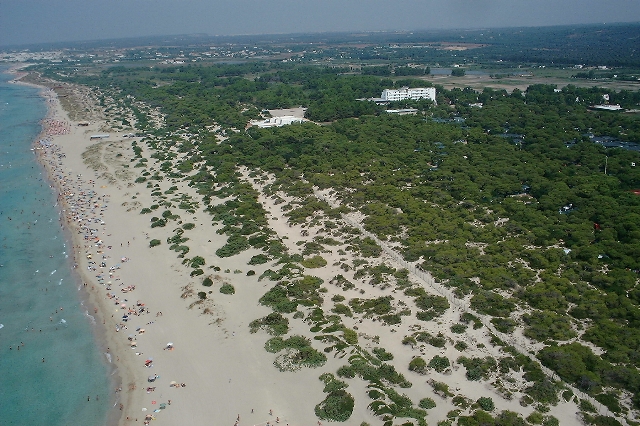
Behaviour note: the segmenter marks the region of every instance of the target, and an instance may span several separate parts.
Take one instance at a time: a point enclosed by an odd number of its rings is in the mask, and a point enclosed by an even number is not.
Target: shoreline
[[[112,340],[104,323],[100,324],[101,316],[94,312],[94,316],[90,314],[90,309],[100,305],[97,295],[89,291],[83,284],[92,280],[78,266],[78,262],[81,255],[79,248],[81,244],[77,236],[77,231],[65,217],[64,212],[71,207],[62,196],[64,189],[52,175],[53,171],[47,161],[47,154],[39,145],[42,140],[55,136],[48,133],[46,124],[47,120],[55,120],[60,112],[66,113],[55,98],[47,95],[47,90],[53,90],[49,87],[20,81],[28,73],[19,71],[21,67],[10,68],[7,72],[15,75],[12,83],[30,86],[39,89],[38,94],[46,104],[47,112],[41,123],[41,131],[31,144],[37,161],[43,171],[44,178],[56,199],[56,208],[63,235],[71,256],[66,260],[76,287],[80,305],[84,310],[83,315],[88,317],[95,345],[101,356],[103,364],[107,367],[109,386],[109,407],[114,407],[120,402],[119,395],[113,396],[110,390],[121,388],[124,379],[121,372],[124,366],[118,362],[114,362],[107,356],[109,345]],[[108,408],[105,422],[106,426],[113,426],[120,425],[122,415]]]
[[[70,126],[78,124],[69,120],[67,112],[62,107],[56,96],[51,96],[49,91],[53,92],[51,87],[20,81],[28,72],[19,71],[26,66],[9,67],[5,72],[15,77],[9,82],[32,87],[38,89],[38,94],[45,103],[47,111],[41,122],[41,131],[31,144],[36,160],[42,169],[45,182],[50,187],[52,200],[56,199],[55,206],[58,212],[59,222],[70,256],[67,261],[77,292],[80,305],[85,311],[81,313],[88,317],[95,345],[107,370],[109,385],[109,406],[107,410],[105,425],[110,426],[122,425],[126,412],[112,409],[121,402],[120,392],[111,393],[113,389],[122,389],[123,383],[133,376],[125,362],[121,362],[117,356],[115,361],[109,353],[111,347],[117,347],[118,343],[108,331],[105,320],[100,313],[106,309],[97,293],[89,290],[83,283],[92,282],[92,278],[85,273],[79,266],[83,254],[81,249],[82,241],[78,238],[79,228],[66,217],[64,213],[72,207],[62,195],[66,192],[59,180],[55,179],[54,174],[55,170],[51,168],[52,153],[45,151],[39,142],[61,135],[48,133],[46,124],[48,120],[55,120],[66,119]],[[125,401],[131,406],[131,396]],[[89,312],[94,309],[93,315]],[[57,116],[62,113],[62,117]]]
[[[81,154],[96,148],[106,163],[121,154],[127,163],[132,156],[131,139],[119,140],[117,135],[100,142],[89,141],[89,135],[106,128],[106,119],[92,120],[88,127],[78,127],[79,121],[72,121],[55,93],[45,85],[36,85],[41,89],[49,110],[47,117],[66,123],[65,134],[52,134],[46,131],[35,141],[35,152],[57,194],[62,223],[71,237],[75,260],[82,294],[86,294],[85,307],[96,320],[96,337],[99,348],[108,348],[121,390],[114,400],[116,406],[109,408],[108,426],[140,424],[157,413],[154,424],[179,424],[189,419],[190,424],[233,423],[241,415],[245,424],[263,425],[278,418],[283,424],[298,425],[308,423],[315,404],[324,398],[317,371],[310,369],[293,374],[282,373],[273,367],[273,356],[264,350],[264,343],[270,336],[260,334],[251,339],[248,323],[269,313],[269,309],[257,303],[269,283],[258,284],[258,277],[269,265],[251,266],[258,271],[256,276],[237,275],[239,270],[246,271],[250,257],[258,252],[247,251],[233,260],[217,258],[213,252],[227,241],[217,236],[209,214],[201,206],[190,220],[201,226],[201,235],[191,235],[195,250],[214,262],[225,262],[229,274],[216,281],[216,289],[224,282],[232,282],[239,293],[234,297],[213,295],[204,305],[197,295],[202,279],[189,276],[190,270],[172,250],[149,248],[149,238],[157,238],[163,241],[172,236],[172,230],[163,228],[149,229],[149,217],[139,214],[140,208],[152,201],[150,194],[137,193],[132,179],[118,180],[100,168],[111,164],[90,165]],[[99,219],[87,241],[87,226],[78,225],[78,220],[86,220],[85,213],[73,208],[84,202],[88,191],[93,191],[99,205],[93,213]],[[126,263],[112,271],[114,264],[120,258],[134,258],[135,268]],[[119,291],[123,285],[137,287],[128,300]],[[176,351],[164,351],[168,342],[176,342]],[[43,135],[50,137],[50,145],[39,146]],[[153,383],[148,383],[148,374],[160,377]],[[130,317],[128,322],[118,319],[126,311]],[[100,257],[107,263],[105,268],[99,268]],[[134,301],[139,315],[131,311]],[[135,352],[129,346],[130,342],[136,344]],[[107,267],[112,274],[106,279]]]

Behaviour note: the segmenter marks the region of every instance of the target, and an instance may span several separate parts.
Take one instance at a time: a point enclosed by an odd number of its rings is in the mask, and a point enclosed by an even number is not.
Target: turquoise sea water
[[[0,68],[0,265],[0,405],[0,425],[45,425],[49,426],[76,425],[104,425],[113,401],[113,384],[109,379],[111,368],[96,344],[92,321],[79,297],[77,281],[72,275],[68,246],[60,226],[55,196],[44,179],[42,170],[31,150],[33,141],[40,131],[40,120],[46,115],[46,106],[37,89],[7,82],[13,77]]]

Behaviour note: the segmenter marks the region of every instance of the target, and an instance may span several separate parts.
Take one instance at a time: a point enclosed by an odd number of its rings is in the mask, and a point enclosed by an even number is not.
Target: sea
[[[70,246],[60,225],[55,193],[48,184],[32,150],[34,142],[41,130],[41,121],[47,113],[44,99],[38,95],[38,89],[8,82],[15,76],[6,73],[8,67],[0,67],[0,382],[0,424],[27,426],[106,425],[109,412],[114,410],[114,371],[98,344],[94,321],[82,300],[79,280],[73,275]]]

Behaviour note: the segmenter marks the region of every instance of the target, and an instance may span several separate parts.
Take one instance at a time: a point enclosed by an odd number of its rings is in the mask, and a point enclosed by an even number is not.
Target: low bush
[[[481,397],[476,401],[482,410],[489,412],[493,411],[495,407],[494,403],[491,397]]]
[[[454,324],[450,328],[453,333],[460,334],[464,333],[466,330],[467,326],[463,324]]]
[[[327,265],[327,261],[321,256],[320,255],[316,255],[316,256],[306,259],[302,260],[301,262],[302,266],[303,266],[310,269],[323,267]]]
[[[259,255],[255,255],[249,260],[248,264],[251,265],[255,265],[267,263],[269,261],[269,257],[267,255],[261,254],[257,254]]]
[[[420,400],[418,405],[420,408],[427,409],[431,409],[436,407],[436,405],[435,401],[431,398],[424,398]]]
[[[338,303],[332,308],[331,312],[332,312],[339,315],[344,315],[348,317],[352,317],[354,315],[353,314],[350,308],[344,304]]]
[[[158,239],[152,239],[149,244],[149,247],[155,247],[161,244],[161,241]]]
[[[235,289],[233,285],[226,283],[222,285],[219,291],[221,292],[219,293],[230,295],[235,293]]]
[[[413,359],[409,364],[409,369],[410,371],[414,371],[420,374],[425,374],[426,372],[427,364],[425,360],[421,357],[418,356]]]
[[[468,347],[468,346],[465,342],[459,341],[457,341],[454,346],[454,348],[461,352],[466,350]]]
[[[260,329],[264,329],[270,334],[276,336],[286,334],[289,330],[289,320],[285,317],[280,314],[281,313],[274,312],[262,318],[254,320],[249,325],[251,333],[255,333]]]
[[[328,394],[324,400],[315,406],[315,415],[322,420],[344,422],[350,418],[354,407],[354,398],[345,390],[348,386],[345,382],[338,380],[331,374],[324,374],[319,377],[325,384],[324,392]]]
[[[345,328],[343,331],[343,337],[348,344],[352,345],[356,345],[358,342],[358,337],[357,332],[351,329]]]
[[[379,348],[374,348],[372,351],[377,358],[381,361],[388,361],[393,360],[394,357],[393,354],[387,351],[383,348],[381,347],[377,347]]]
[[[213,279],[212,281],[211,277],[205,277],[202,283],[203,286],[209,287],[213,285]]]
[[[440,356],[436,355],[431,360],[428,365],[429,368],[432,368],[438,372],[442,372],[448,368],[450,367],[450,362],[448,358],[444,356]]]

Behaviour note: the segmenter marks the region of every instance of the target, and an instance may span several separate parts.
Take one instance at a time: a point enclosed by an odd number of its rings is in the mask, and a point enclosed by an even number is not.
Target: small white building
[[[109,134],[95,134],[90,136],[90,140],[103,139],[109,138]]]
[[[403,87],[399,89],[387,89],[383,90],[381,97],[382,100],[387,102],[398,101],[408,99],[416,100],[425,98],[429,99],[435,103],[436,101],[436,90],[434,87],[422,88],[415,88]]]
[[[301,123],[307,120],[303,118],[292,116],[279,116],[277,117],[272,117],[265,120],[259,121],[251,121],[251,125],[253,125],[262,128],[274,127],[278,127],[295,123]]]
[[[592,108],[600,110],[613,111],[621,111],[623,108],[618,104],[605,104],[601,105],[593,105]]]

